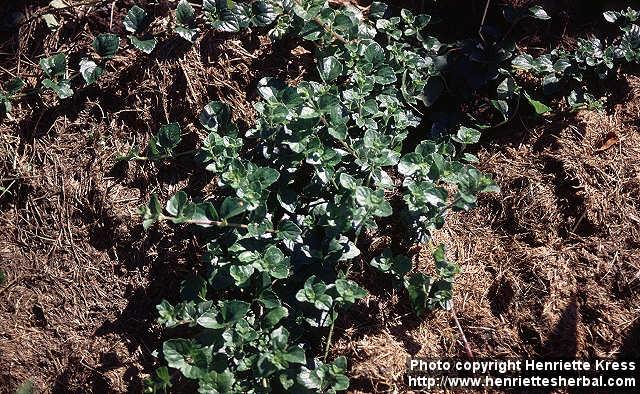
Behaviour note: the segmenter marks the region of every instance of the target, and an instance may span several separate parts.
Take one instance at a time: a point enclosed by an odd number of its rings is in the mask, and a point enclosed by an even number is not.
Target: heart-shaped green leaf
[[[60,99],[68,98],[73,96],[74,92],[70,85],[68,80],[63,80],[56,82],[50,79],[46,79],[42,81],[42,85],[46,88],[50,89],[57,94]]]
[[[146,11],[142,8],[136,5],[134,5],[128,12],[125,17],[123,23],[127,31],[134,34],[139,33],[147,27],[148,23],[148,15]]]
[[[132,45],[137,49],[149,55],[155,48],[157,44],[157,40],[155,38],[151,38],[146,40],[142,40],[130,34],[129,38]]]
[[[318,70],[321,77],[325,82],[331,82],[341,76],[343,71],[343,66],[341,62],[334,56],[330,56],[321,60],[318,66]]]
[[[79,67],[80,65],[80,72],[83,78],[88,85],[95,83],[102,74],[104,70],[100,67],[93,61],[86,58],[83,58],[80,62]]]
[[[94,40],[92,45],[96,52],[100,57],[106,58],[110,58],[114,56],[117,52],[120,44],[120,39],[117,35],[109,33],[104,33],[98,35]]]
[[[61,53],[40,60],[39,64],[41,68],[44,72],[49,78],[55,78],[64,75],[66,71],[67,65],[67,60],[65,55]]]

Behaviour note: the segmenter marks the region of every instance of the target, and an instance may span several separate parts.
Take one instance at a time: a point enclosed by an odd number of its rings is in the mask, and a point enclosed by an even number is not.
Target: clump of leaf
[[[156,161],[168,159],[179,156],[192,153],[192,151],[177,153],[176,149],[182,140],[182,132],[179,123],[170,123],[161,126],[159,132],[151,137],[146,148],[141,152],[138,146],[132,147],[127,154],[117,158],[118,161],[141,160],[147,160]]]
[[[217,100],[206,104],[199,117],[201,127],[209,133],[194,157],[216,176],[219,188],[217,201],[192,201],[184,191],[173,195],[163,206],[156,196],[141,211],[145,229],[157,222],[199,226],[210,241],[203,259],[209,270],[184,282],[183,301],[175,304],[164,301],[158,306],[160,323],[168,327],[190,326],[197,335],[166,340],[162,353],[169,367],[179,370],[185,378],[197,380],[201,391],[249,391],[266,387],[274,391],[310,392],[335,392],[347,389],[346,358],[328,359],[336,318],[368,293],[347,275],[354,259],[361,255],[357,242],[363,234],[377,232],[379,220],[397,214],[404,218],[409,242],[429,241],[431,230],[441,226],[449,209],[471,209],[479,193],[498,190],[489,177],[467,164],[471,155],[461,155],[466,145],[479,141],[479,128],[455,123],[456,131],[424,142],[413,152],[407,152],[402,144],[421,122],[420,103],[431,107],[446,93],[445,75],[424,59],[436,56],[441,44],[425,33],[431,17],[416,16],[405,10],[397,20],[383,20],[384,10],[376,3],[376,20],[369,20],[352,7],[334,9],[321,2],[301,1],[273,8],[277,15],[254,21],[249,12],[268,12],[261,3],[204,2],[203,9],[213,27],[229,31],[261,24],[286,22],[284,29],[320,46],[314,78],[292,86],[267,77],[257,83],[261,100],[254,105],[259,116],[254,127],[242,135],[232,120],[230,108]],[[435,254],[439,275],[427,278],[411,271],[409,258],[384,255],[375,265],[393,274],[406,289],[417,313],[439,307],[448,308],[456,268]],[[314,355],[305,341],[317,341],[322,336],[323,355]],[[397,193],[406,196],[396,209],[390,202],[387,195]],[[181,13],[181,25],[191,25],[186,7]],[[155,157],[169,157],[165,151]],[[244,146],[257,147],[243,152]]]
[[[47,78],[42,81],[42,85],[46,88],[52,90],[61,100],[73,96],[74,92],[70,85],[70,81],[67,77],[67,58],[65,54],[60,53],[55,55],[41,59],[39,63],[40,66]]]
[[[551,94],[556,93],[565,88],[572,82],[580,84],[573,92],[586,90],[581,86],[588,72],[593,72],[601,79],[609,77],[617,64],[624,62],[631,62],[636,63],[640,61],[640,26],[636,24],[638,17],[638,12],[630,8],[624,11],[609,11],[604,13],[604,17],[608,22],[617,24],[622,33],[609,44],[596,36],[588,39],[578,38],[577,42],[578,46],[576,50],[572,52],[557,49],[537,57],[524,53],[512,59],[512,68],[528,71],[541,77],[544,94]],[[588,104],[596,102],[583,94],[584,101],[580,101],[579,95],[572,93],[568,98],[571,107],[585,106],[591,108],[595,108],[599,106]]]
[[[263,27],[271,25],[283,12],[285,7],[289,7],[292,2],[287,5],[280,1],[265,1],[259,0],[248,3],[208,0],[203,0],[203,8],[208,24],[216,30],[227,32],[238,32],[244,29],[252,27]]]

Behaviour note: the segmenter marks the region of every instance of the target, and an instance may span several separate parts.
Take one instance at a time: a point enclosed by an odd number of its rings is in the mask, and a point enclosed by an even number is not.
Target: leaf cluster
[[[405,141],[421,122],[417,104],[432,105],[444,91],[444,76],[427,59],[440,45],[424,32],[431,18],[403,11],[398,20],[369,19],[353,8],[335,9],[320,1],[296,1],[277,9],[278,16],[260,20],[258,12],[247,19],[224,19],[262,10],[262,3],[209,2],[203,8],[214,27],[228,32],[247,27],[278,24],[285,14],[290,22],[286,31],[319,44],[315,77],[294,86],[266,77],[257,86],[261,100],[254,104],[258,115],[255,126],[241,136],[228,106],[215,100],[206,105],[199,116],[200,126],[209,133],[193,157],[215,176],[224,198],[195,202],[182,191],[170,198],[164,207],[155,196],[141,211],[146,228],[161,221],[203,227],[210,241],[203,259],[210,269],[203,275],[184,281],[184,302],[159,304],[160,322],[168,327],[190,326],[198,335],[166,341],[162,353],[169,367],[180,370],[184,377],[197,380],[201,391],[259,391],[259,387],[300,392],[335,392],[348,388],[345,358],[337,358],[332,364],[313,357],[306,341],[329,329],[324,345],[328,351],[335,322],[340,313],[367,295],[367,291],[347,276],[352,262],[362,254],[357,246],[360,235],[377,231],[379,220],[396,214],[403,216],[410,242],[427,242],[431,230],[442,225],[448,209],[471,209],[479,193],[498,191],[491,179],[469,165],[472,155],[463,153],[466,145],[479,142],[480,130],[460,124],[456,133],[434,140],[426,140],[410,153],[404,147]],[[445,260],[443,248],[435,254],[438,276],[411,273],[407,258],[383,255],[375,265],[396,276],[406,289],[416,312],[449,306],[456,266]],[[179,23],[186,27],[196,18],[185,8],[179,14]],[[405,196],[395,208],[388,199],[393,193]],[[144,158],[170,158],[174,152],[164,152]],[[374,5],[378,13],[385,13],[380,4]],[[256,146],[248,152],[245,146]]]

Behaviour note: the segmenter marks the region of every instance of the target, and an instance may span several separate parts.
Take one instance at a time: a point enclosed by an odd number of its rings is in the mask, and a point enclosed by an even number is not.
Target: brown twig
[[[487,0],[484,10],[480,26],[478,32],[478,33],[482,40],[486,45],[486,41],[482,33],[482,29],[484,26],[491,0]]]
[[[451,312],[451,313],[457,328],[461,336],[461,337],[466,354],[469,359],[474,359],[474,357],[469,344],[467,340],[466,336],[458,319],[455,310],[455,309],[452,305]]]

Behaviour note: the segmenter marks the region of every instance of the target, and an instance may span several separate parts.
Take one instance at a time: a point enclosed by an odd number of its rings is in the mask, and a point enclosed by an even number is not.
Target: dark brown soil
[[[143,145],[160,124],[178,120],[187,134],[182,148],[190,149],[201,136],[191,123],[208,99],[219,99],[233,105],[235,119],[245,128],[253,119],[254,84],[265,75],[297,80],[303,76],[310,60],[308,51],[295,45],[273,48],[255,35],[223,36],[208,33],[193,47],[169,39],[153,58],[128,50],[113,60],[99,87],[81,90],[68,104],[60,105],[54,97],[27,98],[14,108],[13,119],[0,122],[0,187],[0,232],[0,268],[8,275],[0,290],[0,393],[12,393],[19,384],[31,378],[42,392],[140,392],[142,379],[154,370],[155,360],[151,353],[160,345],[161,332],[155,323],[155,305],[164,298],[174,299],[180,280],[196,267],[201,247],[196,239],[168,228],[143,232],[135,210],[155,192],[164,197],[182,188],[197,190],[210,179],[186,161],[170,166],[146,164],[114,165],[117,154],[126,152],[134,143]],[[536,122],[521,118],[487,136],[478,151],[484,171],[495,174],[503,193],[482,198],[479,209],[467,214],[453,214],[437,237],[462,267],[453,304],[475,357],[640,357],[640,249],[640,78],[622,75],[605,113],[582,112],[574,116],[553,115]],[[382,284],[337,327],[334,353],[349,355],[354,389],[364,392],[406,391],[403,381],[407,355],[431,357],[462,356],[464,351],[450,313],[440,312],[416,320],[403,295]],[[119,22],[132,1],[103,2],[101,6],[59,13],[66,27],[50,35],[37,17],[22,26],[19,32],[0,32],[0,82],[15,74],[36,82],[38,58],[61,51],[84,52],[97,32],[123,32]],[[548,2],[557,24],[539,36],[561,42],[592,27],[571,2]],[[425,270],[432,269],[427,246],[412,249],[414,260]],[[159,1],[156,31],[168,19],[169,1]],[[485,1],[474,1],[468,22],[476,25]],[[31,16],[47,1],[18,3],[20,10],[28,3]],[[529,37],[525,43],[535,45],[536,37]]]

